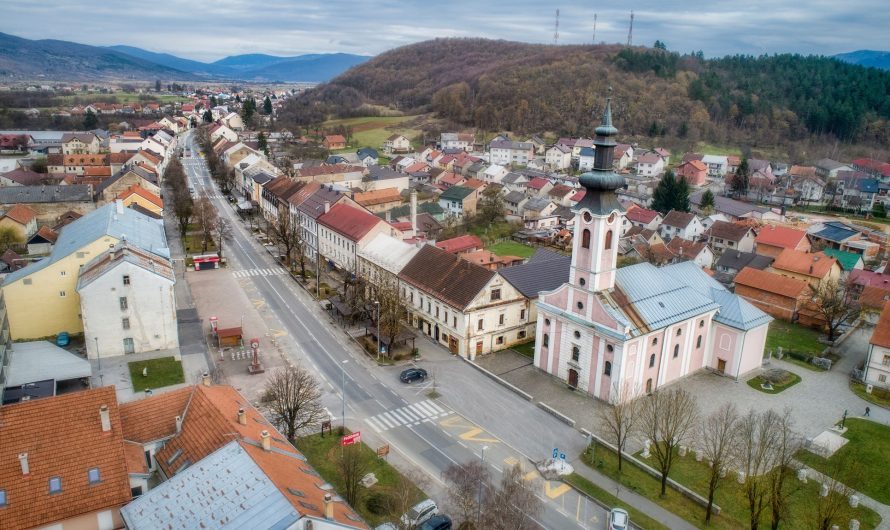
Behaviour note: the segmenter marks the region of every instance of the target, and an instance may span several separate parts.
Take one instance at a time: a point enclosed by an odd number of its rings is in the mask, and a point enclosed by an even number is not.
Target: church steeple
[[[613,191],[625,185],[624,178],[614,172],[613,167],[614,149],[617,144],[614,138],[619,131],[612,125],[611,102],[611,97],[607,97],[601,125],[596,128],[594,141],[595,153],[594,168],[580,176],[579,183],[587,190],[581,202],[576,207],[576,211],[586,207],[592,214],[605,215],[612,211],[622,209]]]

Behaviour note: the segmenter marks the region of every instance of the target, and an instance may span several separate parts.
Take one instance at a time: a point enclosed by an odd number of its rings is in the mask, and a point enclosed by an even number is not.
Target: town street
[[[600,528],[605,518],[606,511],[560,482],[543,481],[529,461],[548,457],[553,447],[559,447],[571,461],[583,449],[585,441],[579,433],[491,381],[462,361],[443,352],[419,363],[436,376],[436,389],[443,397],[435,400],[426,397],[429,388],[403,385],[398,381],[398,372],[405,367],[380,367],[358,353],[358,349],[342,331],[333,325],[314,300],[286,275],[272,274],[279,266],[245,228],[224,198],[216,191],[201,157],[184,157],[183,162],[189,181],[199,195],[207,195],[232,227],[233,237],[225,251],[230,273],[251,283],[279,323],[278,327],[294,341],[297,350],[285,352],[296,361],[310,365],[326,385],[327,395],[324,403],[332,413],[335,425],[340,423],[341,387],[345,388],[347,426],[362,433],[364,439],[372,446],[386,444],[429,476],[434,498],[443,502],[441,474],[449,465],[483,457],[493,467],[495,481],[499,480],[499,472],[506,465],[521,464],[544,502],[545,510],[535,522],[547,529]],[[184,138],[187,153],[197,154],[199,149],[190,131]]]

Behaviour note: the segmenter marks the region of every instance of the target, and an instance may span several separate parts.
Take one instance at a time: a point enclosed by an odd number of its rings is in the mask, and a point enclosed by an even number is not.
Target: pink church
[[[654,390],[704,368],[736,378],[761,366],[770,316],[728,291],[693,262],[684,262],[660,268],[644,263],[617,269],[617,249],[624,214],[614,191],[624,185],[624,179],[612,170],[616,130],[611,121],[611,102],[607,100],[603,123],[596,129],[594,169],[579,178],[587,193],[574,208],[574,241],[569,281],[552,291],[539,293],[534,365],[574,387],[604,401],[617,401]]]

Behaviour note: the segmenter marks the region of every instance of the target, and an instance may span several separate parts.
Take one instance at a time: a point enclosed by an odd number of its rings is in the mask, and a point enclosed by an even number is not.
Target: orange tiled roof
[[[826,256],[823,252],[813,253],[807,253],[790,249],[784,249],[773,262],[772,267],[776,269],[792,272],[817,278],[825,278],[831,271],[833,266],[836,262],[836,259]]]
[[[83,176],[88,177],[110,177],[112,174],[110,166],[85,166]]]
[[[401,202],[401,196],[399,190],[396,188],[384,188],[365,192],[354,193],[353,200],[360,205],[365,206],[369,206],[383,204],[393,202]]]
[[[184,415],[186,407],[195,387],[188,387],[159,394],[148,399],[142,399],[125,403],[120,406],[120,410],[124,439],[132,442],[145,443],[172,436],[176,432],[175,417]]]
[[[148,474],[149,472],[146,462],[143,445],[138,443],[125,441],[124,446],[124,450],[126,462],[126,466],[129,474]]]
[[[101,166],[106,164],[108,159],[108,154],[72,154],[70,155],[63,155],[63,166]]]
[[[144,188],[137,184],[133,184],[118,195],[118,199],[124,199],[134,194],[139,195],[160,208],[163,208],[163,201],[159,196]]]
[[[806,232],[782,226],[769,225],[763,227],[759,232],[755,240],[757,244],[764,244],[784,248],[795,248],[802,240],[806,238]]]
[[[890,291],[868,285],[863,288],[858,300],[859,304],[864,308],[879,309],[883,309],[890,298]]]
[[[890,309],[888,309],[889,305],[885,305],[881,313],[880,317],[871,337],[870,343],[874,345],[883,347],[890,348]]]
[[[16,204],[2,215],[22,225],[26,225],[37,216],[36,211],[29,207],[22,204]]]
[[[131,495],[124,451],[121,422],[114,386],[109,386],[7,405],[0,408],[0,488],[5,489],[8,506],[0,509],[0,527],[14,529],[40,526],[100,510],[116,508],[130,501]],[[103,404],[108,407],[111,430],[106,433],[101,430],[100,408]],[[62,489],[61,493],[49,494],[50,477],[61,477]],[[88,479],[88,469],[99,468],[101,483],[90,485]],[[28,454],[29,476],[23,477],[19,454]]]
[[[809,286],[807,282],[781,276],[777,274],[748,267],[744,267],[737,275],[733,281],[738,285],[742,285],[763,291],[776,294],[790,298],[799,298]]]

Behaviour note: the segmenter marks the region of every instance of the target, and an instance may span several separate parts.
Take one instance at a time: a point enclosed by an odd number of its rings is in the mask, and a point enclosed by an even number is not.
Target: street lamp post
[[[377,360],[379,364],[380,358],[381,348],[380,325],[380,304],[379,300],[375,301],[377,313]]]
[[[345,410],[346,404],[345,381],[345,365],[350,361],[346,360],[341,361],[341,388],[342,400],[341,423],[341,435],[345,433]]]
[[[480,475],[479,481],[477,501],[477,525],[481,527],[481,520],[482,498],[482,489],[483,481]],[[481,451],[481,462],[483,465],[484,470],[484,462],[485,452],[488,446],[482,446]]]

